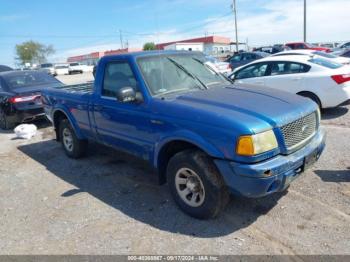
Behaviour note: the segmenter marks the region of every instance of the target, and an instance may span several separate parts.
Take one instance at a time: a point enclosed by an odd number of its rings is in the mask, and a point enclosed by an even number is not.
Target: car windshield
[[[309,60],[308,61],[308,62],[316,64],[330,69],[336,69],[342,67],[343,65],[326,59],[320,58],[313,58]]]
[[[206,61],[205,57],[200,55],[177,54],[175,55],[159,55],[139,58],[138,61],[139,66],[152,95],[161,95],[179,92],[186,92],[197,89],[203,89],[215,84],[231,84],[228,80],[221,75],[217,73],[204,64]]]
[[[320,51],[315,51],[311,53],[317,55],[318,55],[323,57],[332,59],[337,58],[337,56],[330,54]]]
[[[19,72],[21,73],[9,74],[3,75],[3,78],[6,83],[10,89],[12,89],[28,87],[36,86],[48,84],[61,84],[58,80],[51,76],[45,73],[37,72]]]
[[[266,57],[270,56],[270,54],[265,52],[254,52],[257,54],[262,57]]]
[[[71,63],[70,66],[79,66],[79,64],[77,63]]]
[[[61,66],[57,66],[54,68],[59,69],[63,69],[68,68],[68,66],[62,65]]]
[[[318,47],[314,45],[309,43],[305,43],[305,45],[309,48],[313,48]]]
[[[53,64],[48,63],[46,64],[41,64],[41,68],[46,68],[53,67]]]

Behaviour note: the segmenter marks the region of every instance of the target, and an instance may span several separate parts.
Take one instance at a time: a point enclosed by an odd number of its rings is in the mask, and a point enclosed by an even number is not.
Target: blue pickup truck
[[[160,184],[167,183],[175,201],[182,210],[193,217],[204,219],[216,217],[228,202],[230,193],[237,194],[248,197],[260,197],[285,190],[291,182],[320,157],[325,145],[324,131],[320,127],[320,113],[316,104],[309,99],[276,90],[242,88],[235,86],[224,77],[206,66],[204,55],[194,52],[153,51],[110,56],[101,59],[97,68],[94,84],[88,84],[51,88],[43,91],[43,102],[46,115],[53,123],[58,140],[69,157],[78,158],[86,154],[88,141],[92,140],[134,155],[149,162],[157,171]]]

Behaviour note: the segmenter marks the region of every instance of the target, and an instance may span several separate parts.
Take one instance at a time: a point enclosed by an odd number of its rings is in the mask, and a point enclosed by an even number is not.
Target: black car
[[[230,64],[231,69],[235,69],[239,67],[259,59],[269,56],[270,54],[263,52],[242,52],[232,56],[232,57],[225,61],[227,62],[231,63]]]
[[[265,52],[271,54],[279,53],[279,52],[291,50],[291,48],[287,46],[278,44],[271,46],[267,46],[256,48],[255,47],[254,51],[263,52]]]
[[[46,88],[63,85],[62,83],[53,77],[43,72],[37,71],[9,71],[0,73],[0,128],[5,129],[11,129],[17,124],[30,121],[40,117],[44,117],[44,112],[41,100],[41,95],[40,91]]]
[[[0,72],[10,71],[14,70],[12,68],[4,65],[0,65]]]

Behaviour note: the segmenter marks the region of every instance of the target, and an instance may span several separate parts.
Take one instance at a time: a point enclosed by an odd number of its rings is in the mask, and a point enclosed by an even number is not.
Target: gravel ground
[[[39,130],[37,135],[30,141],[14,139],[14,133],[0,131],[0,243],[0,254],[264,254],[350,254],[350,152],[348,148],[350,141],[350,106],[324,111],[322,123],[327,132],[327,147],[319,162],[292,184],[287,192],[256,200],[233,197],[225,212],[216,220],[198,221],[183,214],[174,204],[166,186],[158,186],[155,174],[142,162],[129,156],[95,144],[90,145],[87,158],[80,160],[71,160],[65,156],[59,144],[53,140],[54,136],[51,128],[46,122],[38,122]],[[64,76],[62,80],[76,83],[80,79],[77,75],[72,77]]]

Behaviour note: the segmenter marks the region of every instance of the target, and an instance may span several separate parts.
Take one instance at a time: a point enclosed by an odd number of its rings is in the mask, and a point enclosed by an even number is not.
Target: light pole
[[[238,44],[239,46],[238,39],[238,35],[237,20],[236,4],[236,0],[233,0],[232,7],[234,15],[235,21],[235,32],[236,42],[235,40],[236,44],[236,51],[237,53],[239,48]]]
[[[307,30],[307,18],[306,20],[307,12],[307,6],[306,1],[308,0],[304,0],[304,34],[303,32],[304,38],[304,42],[308,41],[307,40],[306,34]]]

